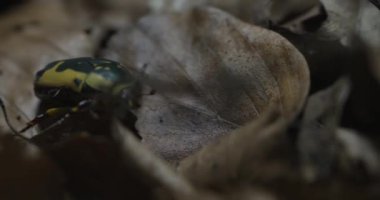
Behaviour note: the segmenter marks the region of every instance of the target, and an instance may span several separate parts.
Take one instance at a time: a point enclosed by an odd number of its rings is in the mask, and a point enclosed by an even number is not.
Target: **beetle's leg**
[[[46,128],[43,129],[40,133],[40,134],[45,132],[61,124],[69,117],[70,117],[71,113],[69,112],[67,113],[52,124],[51,124]]]
[[[40,123],[46,119],[53,117],[57,117],[63,115],[63,116],[60,120],[59,118],[60,123],[53,123],[57,125],[63,122],[63,120],[67,118],[70,114],[85,111],[89,109],[93,104],[94,102],[91,100],[84,100],[80,102],[79,102],[77,106],[71,107],[61,107],[51,108],[45,111],[44,113],[40,114],[33,119],[27,123],[26,127],[17,132],[18,134],[22,133],[26,131],[32,127]]]

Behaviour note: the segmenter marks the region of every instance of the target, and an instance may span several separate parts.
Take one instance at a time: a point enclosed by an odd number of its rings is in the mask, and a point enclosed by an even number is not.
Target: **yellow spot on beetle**
[[[106,79],[98,74],[94,73],[90,73],[87,77],[85,81],[87,85],[88,85],[93,88],[104,92],[112,92],[107,90],[113,85],[113,82],[109,80]]]
[[[63,71],[59,72],[56,71],[58,67],[64,63],[64,61],[60,61],[62,62],[59,62],[53,67],[44,72],[41,77],[37,80],[37,84],[52,87],[68,87],[74,91],[79,92],[80,92],[83,86],[85,80],[87,76],[87,74],[82,72],[76,71],[69,68]],[[81,80],[81,84],[78,85],[74,83],[79,81],[77,80]]]

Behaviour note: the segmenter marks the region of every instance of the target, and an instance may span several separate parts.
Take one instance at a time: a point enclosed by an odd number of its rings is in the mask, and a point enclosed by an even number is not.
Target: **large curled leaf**
[[[252,25],[246,24],[219,10],[212,8],[197,8],[181,13],[152,15],[144,18],[139,22],[136,28],[127,29],[113,38],[105,56],[119,61],[133,70],[141,72],[142,81],[149,84],[159,92],[154,95],[145,95],[142,100],[142,106],[138,113],[137,127],[145,143],[165,158],[177,160],[186,156],[210,141],[251,120],[256,118],[271,106],[278,104],[283,115],[290,118],[297,114],[303,104],[309,85],[309,76],[306,62],[301,54],[289,43],[276,33]]]

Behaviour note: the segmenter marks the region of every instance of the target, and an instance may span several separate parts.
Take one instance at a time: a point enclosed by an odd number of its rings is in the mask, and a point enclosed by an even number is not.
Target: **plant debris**
[[[143,85],[137,107],[131,107],[130,103],[105,92],[94,97],[97,102],[88,111],[47,119],[19,137],[13,134],[5,119],[4,113],[0,113],[0,199],[176,199],[180,200],[203,199],[207,200],[248,199],[276,200],[281,199],[380,199],[380,139],[379,135],[380,93],[380,20],[379,0],[348,0],[343,2],[335,0],[196,0],[192,1],[174,0],[113,0],[109,1],[67,0],[21,0],[0,2],[0,97],[7,112],[9,124],[20,131],[32,118],[50,108],[73,106],[56,98],[41,102],[34,94],[35,73],[52,61],[80,57],[97,57],[117,61]]]

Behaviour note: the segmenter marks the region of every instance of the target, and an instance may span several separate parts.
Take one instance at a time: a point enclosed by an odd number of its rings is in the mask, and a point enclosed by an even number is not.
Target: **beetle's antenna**
[[[12,125],[9,120],[6,110],[5,105],[1,97],[0,99],[0,106],[3,112],[3,113],[5,120],[6,123],[11,130],[14,134],[14,135],[19,137],[27,141],[29,141],[29,139],[20,134]]]
[[[24,132],[36,125],[36,122],[32,120],[33,121],[28,122],[26,126],[24,128],[17,132],[19,134]]]
[[[5,122],[6,122],[8,126],[14,134],[18,135],[18,132],[16,130],[11,124],[8,117],[4,103],[1,97],[0,100],[0,106],[3,112],[4,118],[5,118]]]

